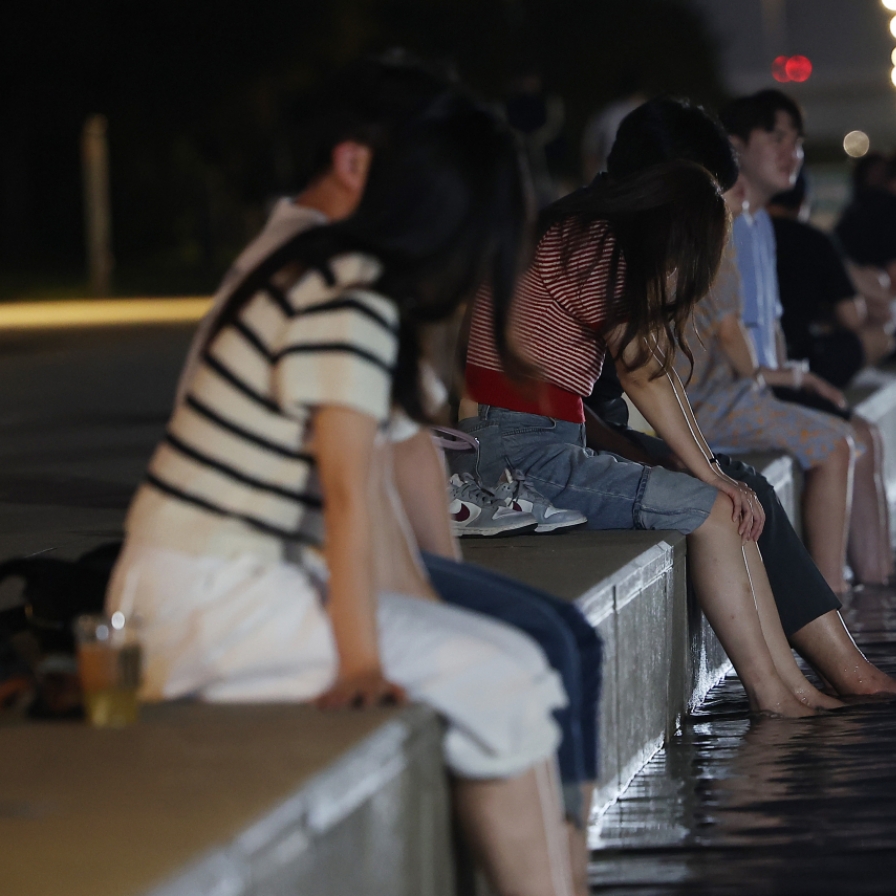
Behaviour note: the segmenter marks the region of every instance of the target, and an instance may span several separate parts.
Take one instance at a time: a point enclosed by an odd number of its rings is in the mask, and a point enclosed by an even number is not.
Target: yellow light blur
[[[891,61],[894,66],[896,66],[896,49],[895,47],[891,54]],[[896,2],[896,0],[893,0],[893,2]]]
[[[868,151],[870,147],[870,141],[868,136],[863,131],[855,130],[850,132],[844,137],[843,144],[843,148],[848,155],[854,158],[858,158],[864,156]]]
[[[146,298],[103,300],[85,300],[0,303],[0,329],[30,329],[177,323],[190,323],[199,321],[210,306],[210,298],[191,297],[187,298]]]
[[[896,0],[882,0],[882,4],[884,8],[890,11],[896,11]]]
[[[891,34],[896,38],[896,17],[891,19],[889,27]]]
[[[896,67],[894,67],[894,68],[891,73],[891,80],[893,83],[895,87],[896,85]],[[893,65],[896,66],[896,63]]]

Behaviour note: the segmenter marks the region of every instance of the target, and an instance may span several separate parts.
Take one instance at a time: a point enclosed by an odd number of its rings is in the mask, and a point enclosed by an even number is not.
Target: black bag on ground
[[[10,578],[19,577],[24,580],[23,605],[0,612],[0,640],[4,641],[21,632],[28,631],[36,638],[42,653],[74,652],[72,622],[80,614],[102,612],[106,588],[115,562],[121,549],[121,542],[106,543],[88,552],[74,562],[41,556],[10,559],[0,564],[0,583]]]

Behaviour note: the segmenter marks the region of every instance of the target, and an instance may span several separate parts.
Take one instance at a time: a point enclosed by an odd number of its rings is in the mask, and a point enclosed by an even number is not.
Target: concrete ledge
[[[193,896],[200,893],[224,896],[284,896],[297,893],[334,896],[356,893],[408,896],[450,896],[453,892],[448,802],[440,749],[441,725],[426,708],[321,714],[308,707],[290,705],[230,706],[182,703],[147,707],[139,724],[120,731],[96,731],[79,724],[21,724],[2,728],[4,762],[0,768],[0,838],[4,842],[3,892],[23,896],[117,896]]]
[[[847,397],[853,405],[857,414],[877,425],[881,432],[884,449],[884,473],[891,509],[896,503],[896,376],[889,381],[876,387],[863,387],[847,390]]]
[[[688,600],[685,576],[685,538],[678,532],[611,531],[570,533],[553,537],[537,536],[463,542],[465,558],[577,603],[605,643],[603,689],[599,713],[600,774],[595,804],[597,814],[603,811],[677,728],[682,715],[729,669],[727,658],[699,612]]]
[[[553,536],[528,536],[491,540],[464,540],[463,547],[465,558],[568,600],[577,602],[604,642],[604,677],[598,724],[601,764],[594,811],[600,815],[679,726],[682,716],[701,702],[711,687],[731,668],[729,660],[687,588],[685,538],[677,532],[614,531],[600,532],[579,531]],[[751,454],[739,458],[759,469],[771,482],[792,520],[799,521],[794,461],[784,454]]]

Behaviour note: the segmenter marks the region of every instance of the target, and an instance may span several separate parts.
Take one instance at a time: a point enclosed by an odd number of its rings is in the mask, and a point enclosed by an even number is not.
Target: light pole
[[[788,54],[788,34],[786,12],[786,0],[761,0],[764,37],[768,59],[773,59]]]

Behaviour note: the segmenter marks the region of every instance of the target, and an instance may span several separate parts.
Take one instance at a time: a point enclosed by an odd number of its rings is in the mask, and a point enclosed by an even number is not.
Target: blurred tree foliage
[[[0,262],[4,269],[80,268],[83,236],[78,140],[85,116],[96,111],[108,115],[112,176],[114,244],[121,286],[165,291],[211,287],[230,257],[261,223],[270,197],[301,185],[291,141],[292,122],[304,94],[335,68],[363,53],[401,45],[425,57],[453,64],[464,80],[488,98],[500,98],[515,73],[540,71],[546,89],[565,100],[567,145],[576,148],[585,118],[616,95],[622,74],[637,74],[648,93],[670,92],[713,104],[720,92],[713,44],[698,13],[677,0],[291,0],[263,0],[227,4],[205,0],[32,0],[5,4],[0,12]],[[571,149],[564,165],[573,176],[579,160]]]

